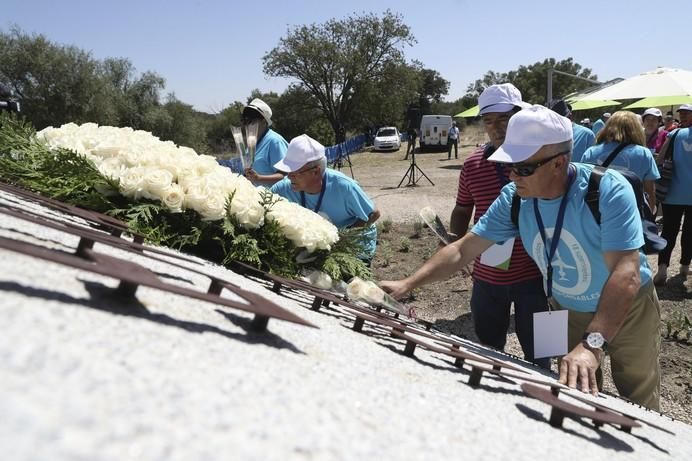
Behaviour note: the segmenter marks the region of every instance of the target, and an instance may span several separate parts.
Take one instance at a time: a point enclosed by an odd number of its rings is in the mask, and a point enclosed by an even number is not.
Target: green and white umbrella
[[[475,106],[470,108],[453,116],[454,118],[458,117],[469,118],[478,116],[479,112],[479,106],[477,105]]]
[[[688,94],[689,95],[665,96],[656,96],[644,98],[624,107],[626,109],[645,108],[658,107],[673,106],[683,104],[688,104],[692,103],[692,95]]]
[[[612,100],[568,100],[568,102],[572,107],[573,111],[594,109],[602,107],[615,106],[622,104],[621,102]]]

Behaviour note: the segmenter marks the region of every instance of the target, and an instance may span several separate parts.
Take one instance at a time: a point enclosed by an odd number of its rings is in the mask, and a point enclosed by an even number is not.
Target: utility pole
[[[553,83],[553,73],[555,73],[576,79],[588,82],[594,85],[602,85],[603,83],[596,80],[586,78],[564,72],[551,68],[547,69],[547,100],[546,104],[550,104],[553,99],[553,93],[552,89]]]

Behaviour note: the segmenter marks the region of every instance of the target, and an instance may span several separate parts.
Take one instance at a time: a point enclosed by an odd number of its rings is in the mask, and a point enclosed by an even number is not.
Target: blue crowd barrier
[[[218,163],[223,166],[230,168],[234,172],[240,174],[244,174],[241,161],[239,157],[237,157],[227,160],[218,160]]]
[[[325,153],[328,164],[334,164],[349,155],[361,150],[365,144],[368,138],[366,134],[361,134],[336,145],[325,147]],[[234,172],[243,174],[242,164],[239,158],[237,157],[227,160],[219,160],[218,163],[229,168]]]
[[[362,134],[351,138],[339,144],[331,146],[325,148],[326,157],[329,164],[333,164],[347,156],[356,152],[360,151],[367,141],[367,135]]]

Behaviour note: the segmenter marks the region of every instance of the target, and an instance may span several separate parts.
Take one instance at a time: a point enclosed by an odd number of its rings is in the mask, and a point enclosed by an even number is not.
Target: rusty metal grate
[[[135,242],[140,243],[144,242],[144,237],[140,235],[134,234],[129,230],[126,223],[110,216],[100,213],[75,206],[47,197],[40,195],[22,188],[5,183],[0,182],[0,191],[4,191],[32,202],[37,203],[50,209],[62,212],[82,219],[89,222],[97,228],[104,230],[115,236],[119,236],[124,232],[132,234]]]
[[[591,409],[575,405],[560,399],[556,391],[525,383],[520,386],[526,394],[551,406],[552,408],[549,420],[550,425],[554,427],[561,428],[565,417],[575,418],[573,419],[584,418],[592,420],[594,426],[598,428],[605,424],[611,424],[626,432],[630,433],[633,427],[642,427],[637,421],[611,410],[604,406],[600,405]]]
[[[154,272],[138,264],[96,252],[89,248],[81,249],[81,256],[47,248],[36,245],[7,238],[0,236],[0,248],[79,269],[120,280],[116,293],[125,298],[134,296],[139,286],[144,286],[179,295],[245,311],[255,315],[250,326],[255,331],[265,331],[270,317],[306,326],[315,326],[269,300],[218,280],[212,280],[209,292],[203,292],[163,282]],[[219,296],[222,291],[216,287],[220,286],[231,291],[247,303],[243,303]]]
[[[83,248],[92,248],[95,242],[101,243],[129,251],[142,254],[148,252],[166,256],[172,258],[199,265],[199,261],[176,253],[168,252],[140,243],[128,241],[123,238],[61,220],[28,210],[24,210],[11,205],[0,203],[0,214],[4,214],[36,224],[56,230],[64,232],[77,236],[81,238],[77,251],[78,255]],[[159,261],[168,262],[159,258],[152,258]],[[185,266],[177,266],[185,269]]]

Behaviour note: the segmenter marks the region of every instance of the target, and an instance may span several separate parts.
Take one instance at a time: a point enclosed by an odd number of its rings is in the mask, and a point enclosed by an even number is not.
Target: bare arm
[[[259,184],[270,186],[283,179],[285,175],[279,172],[267,175],[261,175],[257,173],[252,169],[246,169],[246,178],[255,183],[261,183]]]
[[[655,180],[643,180],[643,189],[649,198],[649,206],[652,212],[655,213],[656,207],[655,184]]]
[[[450,234],[456,239],[463,237],[466,233],[473,213],[473,206],[470,207],[466,206],[455,205],[450,218]]]
[[[362,227],[367,226],[374,223],[375,222],[380,218],[381,214],[379,210],[380,209],[376,209],[371,213],[370,213],[368,221],[357,220],[351,227]]]
[[[608,342],[615,338],[621,327],[640,287],[640,276],[639,249],[617,252],[608,252],[603,254],[610,272],[610,276],[603,288],[596,313],[586,330],[588,332],[600,332]],[[594,395],[598,393],[595,373],[600,365],[602,354],[595,353],[587,349],[581,342],[563,358],[560,367],[560,383],[575,387],[578,379],[583,391],[591,390]]]
[[[472,262],[474,258],[493,245],[493,242],[472,233],[468,233],[461,239],[443,248],[426,261],[413,275],[398,281],[385,281],[381,283],[382,288],[396,298],[400,298],[415,288],[437,281],[442,280],[453,274]]]
[[[662,165],[664,157],[667,151],[671,138],[667,137],[664,143],[656,156],[656,162],[659,167]]]

